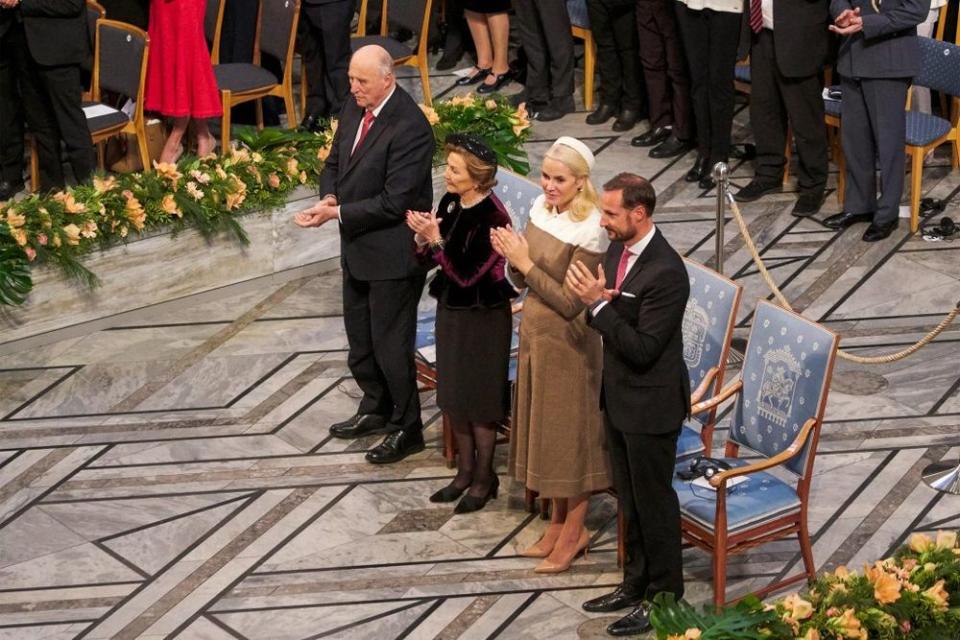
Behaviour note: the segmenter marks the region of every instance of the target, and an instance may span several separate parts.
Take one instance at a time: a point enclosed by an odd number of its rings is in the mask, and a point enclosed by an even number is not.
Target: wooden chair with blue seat
[[[797,535],[805,571],[770,584],[755,592],[761,598],[790,584],[816,577],[808,524],[811,479],[839,338],[832,331],[762,299],[755,310],[741,377],[713,397],[696,404],[691,411],[698,414],[711,409],[736,396],[724,458],[731,467],[712,476],[708,482],[674,479],[673,485],[679,497],[683,540],[712,554],[714,605],[725,604],[727,557],[767,543]],[[741,448],[757,453],[756,459],[746,460],[739,457]],[[680,464],[677,470],[690,465]]]
[[[231,107],[255,100],[257,129],[263,129],[262,97],[275,96],[283,98],[288,127],[297,127],[292,79],[293,55],[299,17],[300,0],[260,0],[258,14],[252,63],[233,63],[215,64],[213,68],[221,97],[223,112],[221,119],[221,153],[228,153],[230,148]],[[282,67],[282,77],[278,78],[260,64],[262,53],[280,60]]]
[[[361,47],[372,44],[380,46],[387,50],[393,59],[395,66],[409,66],[418,68],[421,81],[423,94],[423,104],[432,105],[432,97],[429,79],[429,27],[433,0],[382,0],[380,34],[367,35],[365,29],[368,0],[362,0],[360,8],[360,21],[357,34],[351,39],[351,47],[354,52]],[[390,28],[404,27],[417,34],[417,43],[415,49],[389,35]]]
[[[586,0],[567,0],[567,8],[571,23],[571,31],[573,36],[584,41],[584,77],[583,94],[584,108],[589,111],[593,110],[596,63],[596,45],[593,37],[588,14]]]
[[[690,292],[682,323],[684,360],[690,376],[691,406],[697,405],[704,397],[712,397],[720,391],[724,380],[730,347],[743,288],[728,278],[692,260],[683,258],[689,276]],[[710,456],[716,417],[717,406],[713,406],[703,412],[695,413],[683,424],[677,444],[677,462],[684,462],[701,455]],[[624,526],[622,511],[618,509],[618,537],[617,560],[622,565],[626,550],[623,546]]]

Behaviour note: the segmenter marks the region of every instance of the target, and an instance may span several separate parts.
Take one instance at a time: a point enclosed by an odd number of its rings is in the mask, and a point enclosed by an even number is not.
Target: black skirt
[[[510,395],[508,372],[512,333],[512,319],[510,305],[494,308],[451,308],[438,303],[436,325],[437,375],[438,379],[437,404],[440,409],[455,419],[476,422],[492,422],[502,420],[509,413]]]
[[[463,5],[464,9],[473,12],[487,14],[508,12],[511,8],[511,0],[463,0]]]

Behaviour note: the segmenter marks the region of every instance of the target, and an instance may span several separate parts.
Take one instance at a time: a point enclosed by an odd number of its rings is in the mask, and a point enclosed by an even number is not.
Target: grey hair
[[[380,73],[384,77],[393,73],[394,65],[392,57],[386,49],[378,45],[365,45],[354,52],[353,56],[364,58],[369,57]]]

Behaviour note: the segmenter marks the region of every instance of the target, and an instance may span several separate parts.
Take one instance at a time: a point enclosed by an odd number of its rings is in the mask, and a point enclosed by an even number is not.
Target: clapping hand
[[[583,262],[579,260],[570,266],[565,277],[565,283],[580,299],[584,304],[591,305],[602,300],[609,302],[619,295],[619,290],[605,288],[606,276],[602,265],[598,265],[597,277],[593,275]]]
[[[329,221],[338,217],[337,206],[337,200],[333,195],[326,196],[313,206],[298,213],[294,217],[294,223],[303,228],[318,227]],[[0,0],[1,3],[6,0]]]
[[[526,275],[534,265],[529,253],[529,246],[525,237],[515,231],[510,225],[506,227],[495,228],[491,229],[491,244],[495,252],[504,257],[519,272]]]
[[[413,230],[420,239],[428,244],[436,244],[441,241],[442,237],[439,229],[439,225],[442,219],[438,219],[435,212],[421,212],[409,210],[406,213],[406,222],[409,228]]]
[[[846,9],[839,14],[834,20],[834,24],[829,26],[829,30],[840,35],[850,35],[862,30],[863,22],[860,12],[860,7],[850,9]]]

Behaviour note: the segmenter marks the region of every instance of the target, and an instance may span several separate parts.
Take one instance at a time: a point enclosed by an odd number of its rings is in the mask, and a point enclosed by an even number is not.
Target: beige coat
[[[529,287],[521,318],[518,369],[510,441],[510,469],[515,477],[543,497],[569,497],[610,487],[607,457],[603,447],[603,429],[599,398],[602,364],[602,347],[599,335],[587,327],[583,303],[563,283],[568,266],[579,259],[594,273],[602,260],[607,243],[605,233],[599,226],[599,211],[582,222],[574,222],[565,214],[548,213],[543,207],[541,198],[535,205],[525,232],[534,266],[525,278],[513,269],[509,277],[518,288]]]

